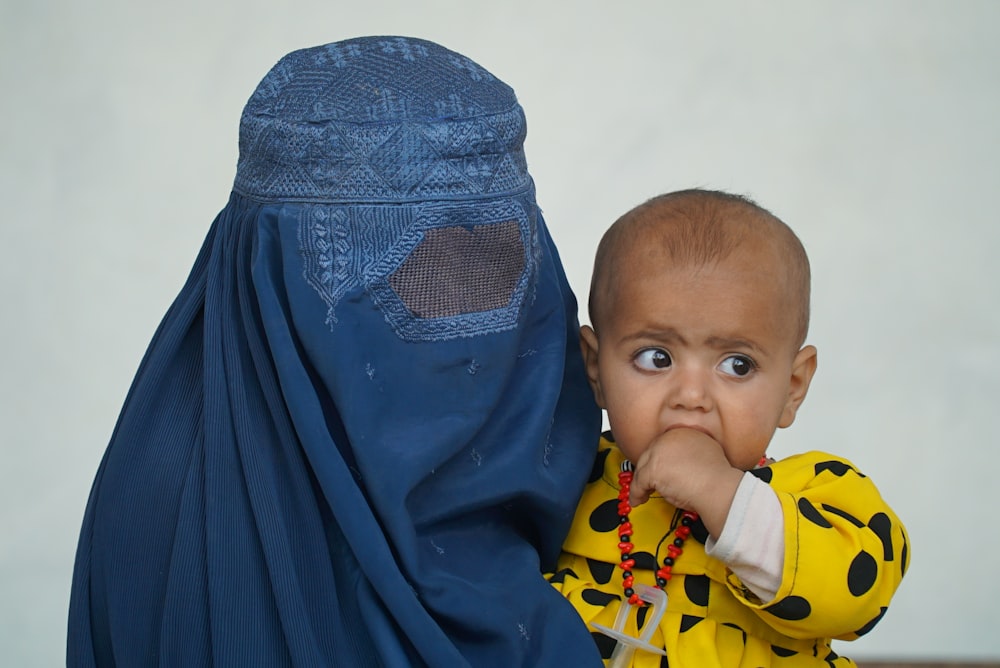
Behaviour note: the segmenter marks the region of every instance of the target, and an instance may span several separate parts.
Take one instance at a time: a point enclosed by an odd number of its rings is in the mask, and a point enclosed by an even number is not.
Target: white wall
[[[267,69],[288,50],[362,34],[404,34],[425,37],[464,53],[514,86],[529,116],[528,158],[542,205],[577,293],[585,295],[592,250],[605,226],[624,210],[656,193],[696,185],[749,193],[796,228],[812,257],[815,280],[812,340],[820,349],[820,371],[797,425],[778,436],[772,455],[812,447],[842,452],[875,478],[912,532],[912,568],[885,620],[871,635],[841,650],[858,658],[915,657],[1000,658],[995,565],[1000,546],[994,488],[1000,457],[994,425],[1000,391],[1000,264],[993,258],[1000,244],[997,197],[1000,179],[1000,2],[967,0],[957,3],[899,0],[712,4],[657,0],[553,5],[527,0],[488,3],[181,0],[154,3],[119,0],[20,2],[0,1],[0,294],[4,308],[0,330],[0,653],[6,666],[48,666],[61,664],[72,555],[89,487],[134,370],[160,317],[181,285],[211,219],[225,203],[234,172],[238,119],[243,104]]]

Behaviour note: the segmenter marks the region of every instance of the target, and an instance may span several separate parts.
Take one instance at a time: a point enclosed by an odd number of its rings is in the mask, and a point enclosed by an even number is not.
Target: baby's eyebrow
[[[718,349],[749,349],[760,354],[765,354],[766,352],[763,348],[754,342],[748,339],[712,336],[707,338],[705,342],[708,346]]]
[[[667,327],[665,328],[651,328],[630,333],[622,338],[622,342],[628,342],[636,340],[649,340],[669,343],[686,344],[687,342],[683,336],[673,328]]]

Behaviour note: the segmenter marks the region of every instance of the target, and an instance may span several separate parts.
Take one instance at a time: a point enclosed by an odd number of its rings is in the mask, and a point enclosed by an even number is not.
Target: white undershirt
[[[783,566],[784,544],[784,527],[782,511],[776,493],[769,485],[748,472],[744,474],[734,498],[721,535],[717,540],[710,536],[705,545],[706,553],[726,564],[741,581],[765,603],[772,601],[780,588]]]

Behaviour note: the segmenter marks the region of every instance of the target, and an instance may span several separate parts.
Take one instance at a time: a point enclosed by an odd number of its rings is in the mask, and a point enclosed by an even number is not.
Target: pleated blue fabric
[[[93,486],[79,541],[69,612],[67,664],[79,666],[600,666],[596,648],[576,612],[539,574],[553,565],[592,463],[601,421],[585,378],[577,342],[577,306],[538,208],[523,152],[525,117],[511,89],[473,61],[431,42],[403,37],[367,37],[292,52],[274,66],[251,97],[241,118],[239,163],[231,199],[213,223],[188,280],[164,318],[139,368]]]

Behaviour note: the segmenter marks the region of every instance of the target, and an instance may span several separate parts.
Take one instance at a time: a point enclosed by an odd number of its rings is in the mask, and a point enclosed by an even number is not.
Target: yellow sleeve
[[[909,545],[905,527],[881,496],[874,483],[848,461],[826,453],[810,452],[792,457],[756,471],[776,492],[783,511],[785,548],[782,583],[773,602],[761,603],[730,573],[727,583],[731,592],[770,626],[784,635],[795,638],[832,638],[851,641],[869,632],[883,616],[907,569]]]

